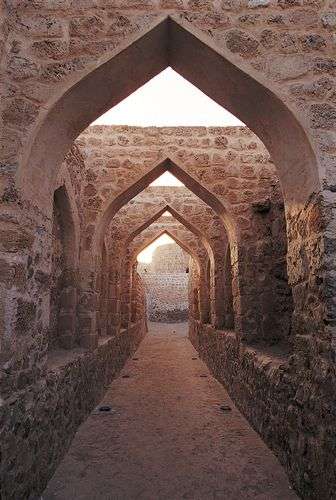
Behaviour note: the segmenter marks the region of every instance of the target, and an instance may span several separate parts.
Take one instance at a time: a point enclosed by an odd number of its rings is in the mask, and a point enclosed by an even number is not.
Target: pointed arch
[[[209,257],[213,259],[213,250],[211,245],[202,232],[198,228],[188,221],[185,218],[169,205],[167,205],[159,211],[152,217],[150,219],[140,226],[132,233],[128,237],[125,242],[126,248],[130,242],[138,235],[161,217],[163,213],[168,212],[179,222],[192,233],[200,239]]]
[[[202,231],[190,222],[171,206],[168,204],[162,207],[158,212],[145,223],[140,226],[125,241],[125,248],[133,238],[152,223],[167,210],[178,221],[198,237],[199,237],[209,257],[211,263],[212,281],[208,280],[205,273],[203,277],[207,287],[201,292],[204,294],[203,303],[210,304],[210,290],[215,298],[212,301],[212,319],[215,325],[221,326],[225,323],[231,325],[231,322],[226,321],[223,300],[224,296],[232,295],[232,291],[224,294],[225,285],[223,279],[221,258],[216,247],[212,241],[208,239]],[[107,220],[111,220],[115,214],[117,209],[123,202],[123,207],[134,197],[138,195],[145,188],[165,171],[170,171],[192,192],[214,211],[216,215],[226,213],[222,203],[211,193],[174,161],[170,157],[165,160],[157,164],[145,174],[137,180],[109,204],[104,214]],[[221,242],[226,249],[228,243],[232,246],[227,229],[227,225],[223,224],[223,230]],[[228,263],[234,267],[234,274],[238,276],[239,270],[239,265],[237,259],[234,263]],[[97,227],[97,232],[102,231],[101,239],[105,231],[105,224],[101,222]],[[230,273],[230,279],[226,282],[227,287],[232,287],[232,273]],[[202,308],[205,311],[210,309],[210,305]],[[204,314],[208,321],[209,313]],[[240,306],[237,303],[237,312]],[[223,223],[223,217],[219,218]],[[234,225],[230,223],[230,228]]]
[[[163,231],[159,230],[155,238],[152,237],[148,238],[146,242],[141,244],[141,249],[145,249],[149,245],[154,242],[163,235],[168,235],[177,246],[189,256],[189,264],[190,260],[194,263],[197,275],[197,280],[193,284],[194,291],[193,300],[190,302],[189,285],[189,276],[185,275],[182,279],[181,284],[183,290],[184,288],[186,302],[190,304],[182,306],[182,303],[176,304],[177,308],[181,307],[184,312],[184,316],[187,312],[188,317],[192,313],[193,317],[199,319],[200,311],[202,307],[200,294],[202,277],[201,274],[201,263],[198,258],[197,253],[191,248],[189,244],[184,241],[168,229]],[[153,298],[156,297],[156,293],[150,285],[146,292],[149,316],[153,321],[156,316],[154,311],[154,317],[150,317],[153,312],[151,306]],[[136,250],[131,261],[131,267],[137,266],[136,257],[138,250]],[[150,274],[146,279],[146,273],[143,277],[146,283],[148,278],[150,284],[151,282]],[[162,284],[164,290],[168,286],[163,284]],[[194,315],[197,310],[196,317]],[[169,302],[172,299],[168,299]]]
[[[196,261],[197,268],[200,273],[201,264],[198,256],[187,244],[183,242],[167,229],[158,232],[158,233],[155,237],[151,237],[146,243],[142,244],[140,248],[135,250],[130,257],[131,262],[134,263],[138,254],[142,252],[146,248],[153,243],[159,238],[164,235],[167,235],[173,239],[177,245],[178,245]]]
[[[192,256],[196,265],[196,269],[203,285],[200,289],[198,295],[198,302],[199,300],[198,308],[201,317],[203,321],[208,322],[210,315],[210,281],[207,280],[205,269],[205,260],[200,258],[196,253],[188,250],[188,244],[186,249],[182,246],[183,242],[167,229],[163,230],[160,229],[154,238],[152,237],[138,249],[134,250],[130,256],[131,262],[135,262],[137,256],[140,252],[163,234],[167,234],[173,238],[184,250]],[[187,230],[191,232],[197,237],[199,237],[190,228],[183,224],[183,221],[179,221]],[[150,225],[148,227],[142,230],[149,229]],[[207,261],[211,259],[207,256]],[[140,233],[133,238],[136,238]],[[210,261],[214,262],[213,258]],[[219,301],[222,298],[218,297]]]
[[[179,180],[192,192],[202,200],[206,204],[212,208],[221,219],[227,232],[230,243],[234,244],[238,238],[236,225],[233,218],[227,209],[217,197],[197,180],[188,173],[178,164],[178,160],[170,158],[167,158],[157,163],[145,174],[138,178],[135,182],[106,205],[105,210],[96,227],[93,242],[93,248],[95,253],[99,252],[106,229],[110,221],[119,210],[165,172],[169,171]]]
[[[285,200],[291,203],[303,205],[313,193],[321,190],[316,158],[305,129],[305,123],[300,123],[294,111],[277,95],[278,91],[271,82],[261,81],[260,76],[243,62],[223,48],[178,15],[159,18],[148,28],[137,37],[132,37],[127,45],[111,58],[84,75],[63,92],[48,111],[41,117],[26,147],[27,154],[22,160],[18,175],[19,185],[25,193],[25,186],[29,185],[31,196],[41,195],[41,203],[48,204],[49,182],[74,140],[92,121],[125,98],[169,65],[219,104],[225,107],[245,123],[258,135],[268,149],[278,170],[283,189]]]

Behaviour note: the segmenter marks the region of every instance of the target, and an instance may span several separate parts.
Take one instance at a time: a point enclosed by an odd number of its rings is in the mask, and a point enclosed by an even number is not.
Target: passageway
[[[336,362],[336,209],[336,147],[335,0],[316,1],[300,0],[84,0],[0,0],[0,71],[0,500],[81,499],[281,499],[295,498],[294,490],[303,500],[336,500]],[[101,412],[97,406],[103,397],[108,408]],[[242,414],[233,406],[225,387]]]
[[[93,411],[87,420],[80,428],[69,450],[43,495],[43,500],[172,499],[268,499],[284,500],[297,498],[290,486],[285,474],[275,457],[235,407],[224,388],[211,376],[205,365],[198,357],[187,336],[187,324],[150,323],[149,332],[132,359],[128,361],[120,375],[109,387],[101,405],[111,405],[112,412]]]

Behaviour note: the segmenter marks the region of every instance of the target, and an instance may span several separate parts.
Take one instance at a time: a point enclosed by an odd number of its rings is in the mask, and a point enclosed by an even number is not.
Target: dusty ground
[[[133,360],[128,362],[119,378],[111,384],[102,404],[111,404],[114,411],[110,413],[93,412],[79,430],[68,453],[59,467],[43,495],[43,500],[108,500],[141,499],[145,500],[176,499],[217,499],[234,500],[245,499],[284,500],[298,498],[290,488],[286,475],[274,456],[234,406],[223,387],[213,379],[205,365],[198,359],[195,351],[186,336],[187,326],[183,324],[172,325],[150,324],[150,332],[141,345]],[[222,404],[230,406],[231,411],[223,411],[219,408]]]

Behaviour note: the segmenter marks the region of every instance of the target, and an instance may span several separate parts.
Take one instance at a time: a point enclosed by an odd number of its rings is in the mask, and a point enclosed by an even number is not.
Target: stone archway
[[[313,256],[316,239],[322,243],[322,219],[318,195],[321,191],[319,167],[306,130],[306,123],[298,118],[295,112],[277,95],[276,86],[270,81],[261,81],[260,77],[243,63],[218,46],[201,31],[176,15],[165,15],[157,18],[141,33],[125,42],[114,54],[81,76],[61,90],[45,112],[41,114],[27,145],[18,173],[18,186],[26,198],[35,197],[40,191],[39,202],[44,211],[50,214],[50,182],[72,142],[85,127],[101,114],[169,65],[188,79],[216,101],[235,114],[257,134],[267,147],[278,170],[284,195],[289,239],[289,280],[297,291],[294,295],[295,306],[293,315],[295,328],[300,334],[308,334],[314,329],[325,330],[325,308],[312,306],[311,301],[295,300],[299,296],[302,280],[307,284],[308,294],[318,301],[322,299],[323,266]],[[303,235],[298,228],[312,218],[319,218],[321,225],[309,224],[309,231]],[[307,262],[314,266],[314,274],[320,276],[319,284],[310,280],[310,269]],[[49,146],[51,140],[55,143],[51,154]],[[237,260],[231,248],[232,259]],[[29,185],[29,193],[24,189]]]
[[[168,283],[160,281],[160,275],[153,279],[147,272],[140,274],[146,284],[147,293],[148,319],[158,321],[157,314],[159,313],[159,321],[163,321],[176,322],[177,318],[181,321],[181,305],[173,291],[180,290],[179,299],[184,301],[186,297],[182,298],[183,294],[187,292],[188,300],[188,317],[199,320],[205,315],[208,305],[204,300],[204,291],[202,290],[206,285],[204,282],[204,261],[197,248],[193,248],[190,241],[183,241],[182,236],[178,235],[176,230],[166,229],[156,231],[154,235],[146,236],[146,230],[134,237],[131,249],[130,261],[134,267],[138,254],[153,243],[159,238],[165,235],[169,236],[172,240],[185,254],[189,256],[188,271],[174,277],[175,282],[172,288],[171,277],[169,277]],[[173,310],[164,308],[163,319],[156,307],[158,304],[160,309],[160,301],[157,300],[157,295],[165,300],[169,297],[169,303],[174,296],[174,306]],[[194,269],[193,273],[189,274],[189,267]],[[153,302],[154,304],[154,318],[150,318],[153,314]],[[186,320],[184,311],[182,322]],[[149,230],[151,226],[150,224],[147,229]],[[164,295],[168,290],[168,295]],[[139,242],[135,241],[140,238]]]
[[[221,219],[228,234],[228,238],[233,251],[239,236],[238,229],[233,217],[223,203],[217,197],[194,178],[179,165],[176,159],[166,158],[153,166],[149,171],[134,182],[124,191],[114,198],[104,207],[102,216],[98,222],[93,240],[93,251],[100,253],[100,248],[108,223],[120,209],[124,205],[137,195],[165,172],[170,172],[207,205],[211,207],[214,211]]]
[[[35,183],[46,166],[51,174],[57,169],[75,138],[96,118],[129,95],[140,86],[165,68],[170,66],[239,118],[260,137],[270,152],[278,169],[286,201],[298,205],[304,204],[312,194],[320,191],[319,178],[315,156],[305,131],[293,112],[276,94],[270,82],[259,82],[240,61],[233,61],[231,56],[218,50],[213,42],[200,31],[176,17],[166,15],[135,39],[131,39],[118,53],[64,90],[38,123],[27,147],[27,153],[19,173],[19,182],[23,191],[28,179],[31,191],[42,186]],[[48,150],[51,139],[54,143],[53,154]],[[49,192],[48,185],[43,185],[43,191]]]
[[[203,320],[208,317],[209,313],[210,305],[209,301],[210,297],[210,291],[209,289],[210,283],[206,281],[204,271],[204,256],[197,252],[197,248],[191,248],[189,241],[189,244],[183,241],[171,228],[155,231],[155,234],[145,238],[145,242],[141,241],[140,237],[146,236],[146,229],[149,230],[154,226],[154,221],[148,221],[149,223],[141,232],[135,231],[128,239],[128,245],[131,249],[131,254],[129,257],[131,263],[135,262],[136,257],[140,252],[154,241],[164,234],[168,235],[187,253],[193,258],[196,268],[200,283],[202,283],[202,287],[199,287],[198,300],[198,311],[201,318]],[[201,244],[204,248],[204,254],[207,255],[209,250],[205,246],[203,242],[199,237],[197,233],[190,224],[181,217],[178,219],[173,216],[183,227],[186,231],[191,233],[195,238],[200,240]],[[134,246],[138,238],[140,240],[139,244]]]
[[[83,7],[65,1],[51,7],[51,2],[7,2],[0,23],[4,28],[3,91],[1,152],[4,158],[1,168],[1,255],[0,314],[1,344],[7,344],[3,376],[4,465],[1,484],[6,494],[21,497],[38,496],[80,422],[89,413],[105,387],[140,340],[142,331],[135,328],[118,341],[108,340],[104,348],[95,349],[49,373],[46,352],[48,325],[47,301],[50,261],[48,223],[52,217],[55,181],[65,155],[76,137],[91,121],[169,65],[242,120],[259,136],[270,152],[278,170],[284,194],[288,237],[288,274],[294,292],[293,355],[285,359],[267,350],[267,358],[251,347],[246,348],[234,336],[203,324],[197,331],[200,351],[220,380],[224,380],[246,415],[286,465],[296,486],[304,496],[330,496],[335,488],[333,461],[335,360],[334,332],[335,326],[334,149],[335,108],[332,92],[321,95],[321,74],[333,88],[334,67],[333,22],[323,2],[271,2],[260,7],[263,19],[259,26],[242,27],[241,10],[228,7],[230,32],[220,29],[229,20],[213,9],[220,2],[189,2],[187,11],[163,8],[163,2],[148,2],[150,7],[141,11],[136,29],[121,28],[121,37],[109,38],[106,52],[83,42],[86,20]],[[261,58],[257,49],[249,61],[246,51],[268,37],[261,30],[279,20],[301,45],[295,57],[287,60],[288,53],[281,59],[289,66],[298,64],[291,82],[277,81],[280,44],[271,47],[272,39]],[[39,48],[51,47],[58,46],[55,59],[31,55]],[[26,452],[37,445],[40,453],[35,457],[33,474]],[[322,41],[322,50],[307,44],[316,38],[312,35],[313,25]],[[73,55],[76,50],[95,51],[91,61]],[[94,296],[80,306],[85,311],[96,307]],[[251,19],[251,5],[244,1],[244,20]],[[84,317],[79,329],[88,331],[92,325]],[[119,12],[108,11],[120,30]],[[96,278],[84,256],[89,281]],[[307,24],[305,14],[312,12],[314,21]],[[220,28],[217,36],[210,23]],[[66,32],[68,37],[64,46],[62,35]],[[62,59],[62,51],[67,51],[68,59]],[[60,4],[65,6],[52,17]],[[279,36],[271,29],[270,38]],[[76,46],[78,31],[82,37]],[[56,399],[59,412],[54,411]],[[221,37],[230,43],[220,43]]]
[[[222,222],[227,235],[227,240],[231,246],[234,265],[233,274],[236,278],[236,306],[240,313],[237,317],[237,329],[241,330],[241,324],[244,320],[244,307],[240,307],[239,282],[238,276],[239,270],[239,263],[237,257],[237,230],[234,221],[221,201],[211,192],[202,185],[174,161],[168,158],[156,164],[145,174],[134,182],[124,191],[107,203],[103,210],[102,215],[95,228],[92,247],[92,252],[87,252],[88,260],[95,256],[95,261],[92,261],[92,273],[98,273],[98,269],[101,264],[101,251],[107,227],[117,212],[151,183],[166,171],[170,172],[217,214]],[[218,325],[224,325],[223,308],[220,302],[223,294],[219,293],[223,286],[219,273],[214,272],[218,265],[218,258],[216,264],[211,246],[202,233],[183,218],[172,208],[168,206],[168,211],[178,220],[201,238],[209,254],[213,271],[214,295],[218,296],[218,300],[213,300],[213,314],[217,319]],[[96,326],[96,311],[94,306],[93,310],[88,309],[85,313],[94,330]],[[210,300],[206,298],[207,290],[202,290],[202,303],[204,304]],[[95,344],[95,330],[88,333],[91,338],[91,343]],[[210,307],[203,305],[201,311],[207,311]],[[118,280],[113,279],[115,290],[117,287]],[[86,333],[84,344],[88,342]]]
[[[239,237],[239,231],[233,217],[229,214],[229,210],[225,207],[224,202],[180,166],[175,159],[166,158],[153,166],[146,173],[139,177],[121,193],[106,202],[101,211],[102,215],[95,228],[95,234],[93,238],[93,251],[100,256],[102,242],[106,229],[117,213],[146,188],[166,171],[170,172],[183,183],[186,188],[198,198],[218,216],[220,224],[223,224],[223,236],[225,240],[222,247],[226,247],[228,239],[234,256],[234,274],[236,278],[236,300],[237,312],[245,309],[239,305],[239,281],[238,277],[239,269],[238,250],[236,241]],[[224,285],[221,281],[221,272],[215,272],[215,268],[221,267],[220,260],[225,260],[218,255],[215,259],[211,246],[215,243],[209,243],[205,237],[206,228],[197,229],[195,223],[191,226],[173,207],[166,205],[158,212],[158,216],[165,211],[169,212],[178,220],[188,227],[200,237],[208,251],[211,262],[213,277],[213,296],[219,298],[213,300],[213,316],[217,318],[216,322],[219,327],[226,325],[223,308],[220,303],[223,297],[232,296],[232,290],[228,294],[224,292]],[[242,330],[240,324],[244,322],[244,313],[235,315],[237,319],[236,326],[237,330]],[[126,238],[125,245],[129,242]],[[143,227],[148,226],[148,222]],[[141,231],[142,227],[137,230]]]
[[[172,214],[172,219],[178,222],[183,228],[200,241],[200,244],[204,252],[214,265],[214,257],[211,243],[207,241],[206,237],[191,223],[180,214],[169,206],[166,206],[140,226],[135,229],[123,242],[124,253],[118,251],[119,261],[114,263],[114,267],[119,267],[124,270],[118,277],[118,281],[114,283],[110,289],[112,296],[118,296],[122,288],[121,312],[122,324],[125,327],[129,322],[129,313],[128,304],[130,301],[130,267],[132,268],[134,261],[129,253],[129,248],[137,238],[144,234],[144,232],[153,226],[160,218],[164,212],[168,211]],[[197,269],[205,285],[201,288],[200,295],[200,307],[202,318],[208,317],[209,311],[209,298],[210,294],[209,287],[209,283],[205,281],[205,276],[203,272],[203,267],[198,264],[202,259],[196,256],[195,251],[191,252],[195,259],[197,265]],[[183,241],[167,229],[160,231],[148,242],[143,246],[148,246],[151,242],[164,233],[171,235],[172,239],[179,240],[179,245],[184,250]],[[189,255],[190,249],[184,249]],[[218,303],[222,300],[219,296]],[[120,279],[124,282],[122,285]],[[118,315],[118,311],[114,312]],[[139,253],[142,250],[138,249]]]

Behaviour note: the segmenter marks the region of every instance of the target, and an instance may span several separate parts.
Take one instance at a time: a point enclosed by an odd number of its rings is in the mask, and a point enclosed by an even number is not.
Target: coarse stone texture
[[[291,292],[286,286],[286,226],[279,180],[274,167],[264,146],[252,132],[245,127],[190,127],[186,128],[170,127],[154,128],[94,126],[86,130],[78,139],[76,143],[83,155],[88,170],[89,182],[86,205],[87,235],[84,242],[85,251],[88,256],[94,251],[97,238],[104,228],[109,231],[111,244],[106,240],[107,247],[114,253],[122,253],[128,234],[136,231],[163,209],[169,207],[192,223],[204,235],[206,245],[211,248],[209,257],[216,262],[216,269],[220,269],[219,262],[228,260],[226,245],[230,242],[234,281],[235,327],[246,337],[264,338],[270,335],[270,323],[274,338],[285,338],[289,335],[292,310]],[[185,183],[187,188],[146,187],[148,183],[140,184],[135,193],[132,183],[141,183],[140,172],[144,179],[147,174],[155,177],[163,172],[159,161],[167,157],[173,157],[174,165],[167,161],[167,167]],[[223,295],[220,273],[212,269],[214,285],[212,291],[212,306],[217,326],[225,326],[224,314],[215,298]],[[198,198],[200,185],[204,187],[226,206],[222,220],[211,201]],[[109,214],[109,228],[96,222],[104,211]],[[281,316],[275,318],[274,311],[281,311]],[[255,256],[253,262],[249,257],[251,253]],[[239,245],[234,242],[239,238]]]
[[[202,328],[231,331],[237,344],[232,363],[242,386],[249,377],[249,364],[238,361],[245,349],[276,345],[287,353],[283,373],[288,373],[291,408],[273,418],[283,440],[267,433],[267,442],[274,447],[301,495],[321,499],[336,489],[332,468],[336,450],[330,437],[336,433],[334,420],[336,308],[335,265],[335,183],[335,0],[283,0],[264,2],[220,0],[78,0],[1,0],[0,9],[0,305],[1,413],[11,414],[11,405],[47,379],[47,355],[62,345],[65,353],[80,347],[94,352],[101,339],[116,337],[146,311],[143,287],[134,262],[133,243],[156,212],[126,229],[112,229],[120,211],[166,169],[177,175],[189,190],[211,208],[209,232],[196,231],[204,211],[173,215],[195,235],[180,242],[193,242],[193,266],[189,291],[192,320],[202,321]],[[246,123],[248,128],[171,128],[87,127],[91,122],[169,65]],[[14,483],[37,492],[38,475],[32,476],[28,459],[17,472],[11,459],[0,464]],[[59,210],[54,203],[55,192],[61,188],[68,203],[69,224],[55,224]],[[301,386],[316,399],[307,406],[297,396]],[[11,452],[19,454],[20,444],[14,431],[9,438]],[[35,430],[30,427],[24,441],[34,439]],[[123,253],[113,249],[114,234]],[[63,307],[61,287],[70,307]],[[267,417],[270,405],[267,400],[262,411]],[[243,391],[240,400],[250,397],[250,391]],[[220,289],[225,292],[223,303],[218,300]],[[204,260],[197,248],[208,255]],[[252,407],[243,407],[249,416]],[[35,395],[29,406],[34,409]],[[52,289],[56,300],[50,301]]]
[[[11,400],[1,408],[1,441],[2,445],[1,478],[1,495],[3,499],[35,498],[42,492],[60,460],[70,445],[78,427],[105,393],[106,388],[123,366],[126,360],[137,348],[145,333],[145,323],[140,321],[127,331],[122,330],[119,336],[103,340],[92,352],[79,348],[65,354],[62,350],[54,351],[48,360],[48,368],[43,377],[24,391],[12,396]],[[11,370],[7,370],[7,378],[11,376]],[[18,482],[18,477],[26,478]]]
[[[246,498],[293,500],[297,497],[290,486],[284,472],[274,456],[235,407],[224,388],[212,377],[204,363],[195,357],[196,353],[186,336],[187,324],[169,324],[151,323],[149,327],[149,333],[137,351],[135,360],[128,361],[119,378],[111,384],[99,406],[111,405],[112,413],[94,411],[80,428],[67,454],[43,494],[44,500],[60,500],[75,498],[83,500],[116,498],[129,499],[137,498],[145,500],[151,498],[176,500],[183,498],[201,499],[218,497],[233,500]],[[221,411],[220,405],[227,405],[231,411]]]
[[[211,288],[212,284],[210,278],[205,272],[209,262],[209,258],[200,238],[172,216],[168,217],[163,215],[150,224],[130,242],[128,254],[130,262],[134,262],[136,257],[140,251],[156,239],[163,234],[168,234],[184,251],[190,255],[197,265],[197,270],[195,273],[195,278],[193,282],[197,296],[197,311],[190,311],[191,303],[189,303],[189,312],[198,318],[201,317],[204,322],[212,321],[215,325],[217,307],[211,301]],[[122,319],[127,326],[128,323],[127,317],[128,313],[127,307],[130,283],[126,276],[123,281],[122,298]],[[221,306],[222,300],[216,302]]]
[[[319,267],[321,220],[315,197],[308,203],[299,218],[286,210],[276,170],[265,147],[251,131],[244,127],[231,128],[173,127],[168,128],[104,127],[90,127],[81,135],[68,153],[54,181],[49,211],[44,213],[42,198],[40,211],[35,204],[23,200],[12,179],[3,183],[2,250],[2,266],[5,270],[1,286],[4,307],[0,324],[3,329],[1,358],[3,362],[1,385],[5,413],[13,400],[45,381],[49,372],[48,358],[61,347],[64,359],[79,348],[94,351],[103,342],[114,339],[140,322],[145,326],[146,304],[144,289],[135,262],[137,253],[166,230],[192,258],[189,286],[189,314],[192,320],[215,329],[231,331],[241,349],[248,345],[258,350],[276,344],[279,351],[285,353],[285,363],[304,363],[307,350],[329,357],[327,337],[318,343],[314,335],[326,335],[317,328],[322,306],[315,288],[320,288]],[[296,487],[305,492],[313,461],[301,463],[295,453],[286,450],[278,455],[290,472]],[[148,185],[168,169],[184,183],[185,187],[170,189]],[[40,491],[39,482],[31,477],[29,462],[20,469],[22,488]],[[63,440],[56,455],[50,459],[49,471],[56,466],[66,448]],[[305,434],[303,429],[292,438],[294,447],[299,446]],[[302,251],[307,241],[313,243],[314,254]],[[32,426],[28,431],[27,442],[35,439]],[[268,444],[277,450],[278,441],[268,438]],[[309,491],[313,497],[318,489],[314,482]],[[287,424],[280,421],[278,427],[286,432]],[[314,275],[307,283],[307,269]],[[169,222],[163,213],[168,210],[171,214]],[[4,475],[11,463],[4,462]],[[317,322],[311,323],[311,310]]]
[[[188,269],[190,256],[180,247],[175,242],[157,247],[153,253],[151,263],[138,264],[138,270],[145,288],[146,293],[147,313],[149,321],[168,323],[186,322],[188,319]]]
[[[220,331],[196,321],[190,321],[190,339],[201,357],[218,380],[225,385],[239,408],[254,428],[275,453],[288,472],[289,476],[302,498],[315,498],[332,499],[334,495],[335,471],[333,459],[335,451],[334,426],[335,384],[336,380],[334,367],[330,367],[327,361],[317,357],[315,353],[306,350],[307,364],[303,363],[299,350],[289,358],[287,353],[275,347],[256,348],[241,346],[233,333]],[[299,349],[305,348],[303,342]],[[296,342],[301,342],[299,337]]]
[[[301,241],[312,258],[317,244],[323,253],[324,231],[332,227],[332,205],[328,186],[332,186],[332,151],[326,151],[322,131],[328,128],[328,137],[332,141],[332,121],[314,124],[315,97],[302,92],[291,94],[292,87],[314,85],[322,77],[328,77],[330,90],[322,97],[323,105],[331,106],[333,91],[333,38],[330,29],[323,20],[330,19],[331,3],[307,5],[300,2],[271,2],[265,6],[243,1],[236,5],[231,2],[179,2],[113,3],[106,5],[88,1],[85,5],[63,2],[52,8],[49,2],[25,3],[7,2],[4,18],[7,40],[4,52],[5,93],[3,119],[12,131],[10,143],[14,137],[19,145],[19,154],[6,155],[6,164],[15,169],[19,165],[18,181],[21,187],[30,186],[24,196],[29,198],[41,190],[45,195],[39,197],[39,204],[47,211],[49,194],[53,188],[53,165],[57,169],[72,140],[97,115],[169,64],[202,87],[209,87],[209,94],[234,111],[266,141],[281,176],[285,197],[289,202],[287,209],[288,217],[306,219],[305,203],[312,194],[323,224],[315,238]],[[136,35],[145,35],[136,42],[147,44],[142,53],[149,57],[141,61],[141,68],[134,66],[134,76],[122,90],[114,87],[115,97],[96,91],[98,102],[86,98],[89,108],[83,108],[83,99],[78,99],[76,109],[60,98],[60,109],[81,115],[78,120],[64,119],[57,106],[51,109],[60,94],[74,99],[82,86],[73,83],[87,83],[87,75],[99,79],[109,66],[98,66],[106,61],[112,62],[122,47],[131,50]],[[187,65],[189,59],[194,68],[199,67],[189,55],[190,46],[205,62],[213,63],[208,51],[214,47],[222,59],[233,63],[226,69],[233,78],[225,79],[238,91],[242,89],[243,99],[230,101],[230,97],[218,95],[218,85],[210,86],[210,67],[198,78]],[[331,316],[326,310],[333,307],[330,299],[325,307],[313,308],[308,315],[312,322],[307,319],[304,311],[295,311],[302,333],[306,333],[311,324],[328,330],[329,339],[333,326]],[[42,37],[61,40],[68,49],[59,62],[30,53],[30,47]],[[37,68],[37,73],[23,79],[14,71],[7,71],[14,53],[19,57],[28,61],[27,66]],[[40,145],[49,143],[48,134],[60,142],[55,149],[55,158],[44,161]],[[25,182],[20,152],[29,150],[32,145],[30,159],[36,173],[26,173],[31,182]],[[312,284],[307,269],[303,269],[310,294],[322,299],[323,294],[322,285]],[[257,117],[251,106],[245,106],[243,100],[254,102],[253,93],[267,101],[266,105],[258,106]],[[301,270],[292,266],[293,281],[299,288],[301,283]],[[41,122],[47,126],[40,128],[42,136],[35,139],[36,149],[31,141]],[[47,162],[51,170],[50,175],[36,175]],[[27,112],[19,116],[16,112],[18,100]],[[291,121],[295,114],[302,129],[302,134]],[[65,136],[54,131],[58,118]],[[291,177],[295,171],[301,180],[299,188]],[[318,276],[325,267],[319,263],[314,274]],[[275,124],[289,134],[278,133]],[[322,199],[316,195],[324,188]],[[255,84],[256,80],[264,82],[260,87]],[[280,98],[273,101],[272,92]],[[279,120],[275,119],[274,108],[278,113]],[[285,150],[287,158],[280,160]],[[166,51],[167,41],[172,50]],[[156,52],[150,54],[149,50],[154,47]],[[172,59],[166,61],[166,53]],[[70,130],[65,131],[64,122]],[[188,37],[189,30],[194,38]]]

